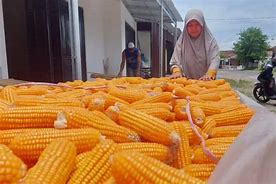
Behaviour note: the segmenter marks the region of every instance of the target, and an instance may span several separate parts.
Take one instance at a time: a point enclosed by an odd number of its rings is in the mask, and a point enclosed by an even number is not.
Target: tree
[[[250,62],[254,62],[256,60],[263,60],[266,56],[266,50],[267,50],[269,46],[267,42],[268,37],[262,33],[261,29],[259,28],[254,27],[250,27],[246,29],[246,30],[239,33],[239,39],[237,43],[234,43],[234,50],[237,55],[237,57],[247,69]]]

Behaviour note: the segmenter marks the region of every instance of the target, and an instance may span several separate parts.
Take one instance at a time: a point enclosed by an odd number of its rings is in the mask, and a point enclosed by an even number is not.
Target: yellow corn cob
[[[202,109],[206,116],[208,116],[221,113],[221,108],[216,105],[212,104],[214,103],[199,102],[191,101],[190,103],[192,107],[200,107]],[[186,105],[186,100],[182,100],[177,102],[176,106]]]
[[[75,109],[77,110],[69,111],[65,111],[63,115],[62,113],[61,116],[60,121],[65,122],[66,122],[68,128],[86,128],[90,127],[99,130],[102,134],[108,138],[112,139],[116,142],[135,142],[140,141],[140,138],[138,134],[133,131],[119,125],[118,125],[103,113],[99,111],[87,112],[87,110],[81,109]],[[61,119],[64,118],[63,120]]]
[[[114,177],[112,176],[102,184],[116,184],[116,181]]]
[[[211,130],[209,135],[211,136],[209,137],[237,137],[240,133],[245,127],[247,125],[241,124],[243,125],[238,125],[226,126],[216,127]]]
[[[200,99],[202,101],[217,101],[221,100],[221,97],[216,93],[210,93],[206,94],[201,94],[193,96],[194,97]]]
[[[235,137],[218,137],[216,138],[211,138],[206,140],[205,142],[206,146],[214,145],[225,144],[229,144],[229,145],[233,143],[233,141],[237,138]]]
[[[198,90],[199,89],[193,86],[187,86],[183,89],[185,89],[194,94],[195,95],[199,94],[200,91]]]
[[[168,92],[172,92],[175,88],[180,87],[185,87],[182,85],[176,84],[169,82],[164,82],[160,84],[161,89],[163,90],[161,91]]]
[[[184,171],[188,174],[195,177],[200,179],[202,180],[206,180],[210,177],[216,166],[215,164],[190,164],[192,165],[188,165],[184,167]]]
[[[116,150],[115,142],[108,140],[100,143],[96,145],[97,146],[91,150],[93,151],[88,152],[80,162],[77,166],[77,167],[69,181],[68,184],[73,184],[86,183],[95,184],[102,183],[111,177],[111,166],[109,162],[110,156],[114,154]]]
[[[16,136],[21,133],[23,133],[29,130],[34,130],[32,129],[11,129],[7,130],[0,130],[0,144],[2,144],[9,145],[12,139]]]
[[[93,126],[92,127],[97,129],[105,136],[110,139],[114,140],[114,141],[119,143],[130,142],[139,142],[141,141],[139,135],[135,132],[125,127],[119,125],[114,122],[103,113],[102,113],[98,111],[93,111],[89,119]]]
[[[21,95],[17,97],[15,101],[15,105],[18,107],[23,106],[39,106],[50,105],[59,106],[84,107],[84,105],[81,101],[74,99],[70,99],[66,98],[60,99],[47,98],[40,96],[25,96]]]
[[[174,95],[179,97],[184,98],[188,96],[192,96],[195,94],[191,92],[185,88],[178,87],[174,89],[173,92]]]
[[[37,87],[32,87],[28,88],[22,89],[17,89],[16,92],[17,95],[43,95],[47,93],[48,93],[47,88]]]
[[[11,103],[14,103],[16,98],[16,92],[14,87],[8,86],[6,88],[5,86],[2,90],[4,100],[5,100]]]
[[[0,98],[0,110],[4,110],[11,107],[13,105],[11,103],[5,100]]]
[[[108,91],[110,95],[114,96],[123,100],[129,103],[131,103],[144,99],[146,97],[146,93],[141,91],[140,89],[140,91],[131,89],[126,89],[110,88],[112,89],[108,89],[110,90]]]
[[[211,89],[212,88],[217,88],[217,85],[213,83],[204,81],[201,81],[197,83],[197,85],[203,88]]]
[[[188,117],[186,113],[186,101],[185,103],[181,104],[183,103],[178,103],[175,107],[174,109],[175,115],[176,120],[188,120]]]
[[[140,109],[139,111],[147,114],[161,119],[166,121],[167,120],[170,118],[171,118],[172,114],[169,110],[163,108],[159,108],[157,105],[155,108],[147,109],[142,109],[144,110]]]
[[[237,94],[233,91],[222,91],[218,93],[219,95],[222,99],[226,97],[237,97]]]
[[[196,134],[195,133],[192,129],[188,121],[177,121],[170,123],[170,126],[173,126],[174,123],[180,123],[184,125],[182,126],[184,126],[188,136],[190,145],[195,145],[200,143],[200,141]],[[208,137],[208,135],[201,130],[201,128],[195,125],[196,128],[203,137],[205,139],[209,138]]]
[[[213,161],[204,154],[202,149],[203,148],[199,147],[194,150],[194,154],[192,159],[192,163],[198,164],[207,163],[213,163]],[[229,144],[220,144],[218,145],[211,145],[207,147],[215,156],[218,160],[222,158],[222,157],[229,147]]]
[[[205,89],[200,91],[199,94],[206,94],[215,93],[226,92],[231,91],[231,88],[227,89],[223,88],[211,88],[209,89]]]
[[[202,126],[205,121],[205,115],[202,109],[199,107],[194,106],[193,108],[192,106],[191,113],[194,123],[198,125],[198,126]]]
[[[9,146],[15,154],[19,156],[26,164],[31,165],[35,163],[41,153],[48,144],[55,139],[62,138],[70,140],[75,143],[77,148],[77,152],[80,153],[91,150],[102,138],[101,134],[95,129],[90,128],[88,129],[71,129],[67,130],[47,129],[29,131],[20,134],[16,136],[11,142]]]
[[[154,117],[142,112],[129,108],[131,109],[123,109],[119,111],[119,123],[123,126],[130,129],[134,130],[136,132],[142,137],[147,140],[158,143],[166,145],[177,144],[179,143],[179,135],[164,121],[158,118]]]
[[[201,108],[207,117],[208,116],[215,114],[221,113],[221,109],[218,107],[214,105],[208,104],[210,103],[195,102],[191,102],[191,106],[193,107],[196,106]]]
[[[179,78],[175,79],[171,79],[170,81],[173,83],[175,83],[185,85],[183,86],[189,85],[193,83],[192,81],[187,79],[188,78]]]
[[[112,173],[117,183],[123,184],[136,183],[143,183],[147,184],[154,183],[169,183],[171,184],[186,183],[194,184],[205,183],[200,180],[187,174],[183,171],[173,168],[153,158],[149,157],[137,152],[129,152],[120,152],[115,154],[112,158]]]
[[[246,109],[247,106],[244,104],[235,104],[233,105],[224,107],[221,112],[224,113],[232,111]]]
[[[61,184],[65,184],[69,177],[70,173],[74,167],[76,155],[76,148],[73,142],[71,142],[65,139],[59,139],[55,140],[48,145],[42,153],[38,161],[35,166],[30,169],[27,173],[26,177],[24,179],[24,184],[31,184],[38,183],[51,184],[56,183]]]
[[[105,98],[105,109],[106,109],[111,106],[112,106],[116,103],[119,103],[127,105],[130,104],[126,101],[116,97],[109,94],[107,94]]]
[[[226,83],[224,79],[216,79],[218,80],[213,80],[208,82],[213,83],[217,85],[217,86],[224,85]]]
[[[212,117],[216,122],[216,126],[224,126],[235,125],[244,124],[248,123],[248,122],[254,114],[253,110],[250,109],[250,108],[246,108],[241,110],[236,110],[224,113],[213,115],[209,117]]]
[[[142,142],[140,143],[121,143],[117,145],[118,150],[125,151],[135,151],[139,152],[163,162],[167,162],[169,159],[170,154],[169,151],[168,147],[165,146],[160,144],[154,143],[148,143]]]
[[[88,110],[89,110],[91,111],[96,110],[104,112],[105,108],[105,100],[102,98],[94,98],[93,100],[92,98],[88,106]]]
[[[46,128],[53,127],[54,125],[54,121],[57,117],[57,113],[61,111],[61,109],[52,107],[32,106],[34,107],[19,107],[7,109],[1,112],[0,113],[0,129],[8,129],[29,128]]]
[[[146,103],[144,104],[131,104],[130,107],[135,109],[137,110],[152,109],[157,107],[159,108],[163,108],[170,111],[172,110],[172,107],[167,103]]]
[[[125,78],[127,82],[127,83],[134,84],[139,84],[144,82],[144,79],[140,77],[127,77]]]
[[[172,100],[172,96],[173,97],[171,93],[169,92],[165,92],[158,94],[154,96],[150,96],[138,101],[132,104],[136,104],[134,105],[138,104],[151,103],[167,103]]]
[[[82,97],[87,94],[87,91],[83,89],[70,89],[69,91],[58,93],[57,95],[61,97],[62,98],[77,98]]]
[[[189,141],[187,133],[185,128],[183,124],[184,123],[177,122],[179,123],[173,123],[172,125],[177,133],[180,135],[180,143],[178,147],[176,155],[176,159],[173,161],[172,166],[173,166],[179,169],[180,168],[182,168],[187,165],[191,164],[191,153],[189,145]]]
[[[6,184],[13,183],[19,183],[20,181],[25,175],[27,171],[27,167],[26,166],[22,161],[22,160],[13,154],[12,152],[7,146],[0,144],[0,183]]]
[[[202,131],[209,135],[212,129],[216,127],[216,123],[215,119],[214,119],[211,117],[207,117],[202,127]]]
[[[30,95],[18,95],[17,98],[16,98],[14,103],[16,107],[25,106],[37,106],[43,104],[44,100],[45,101],[44,97],[40,96]]]

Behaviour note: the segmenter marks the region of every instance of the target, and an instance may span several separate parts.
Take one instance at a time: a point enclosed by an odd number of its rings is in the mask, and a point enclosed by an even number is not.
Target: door
[[[83,8],[79,7],[79,15],[80,31],[80,38],[81,54],[81,60],[82,76],[82,80],[86,81],[87,79],[87,74],[86,59],[86,55],[85,38],[85,32],[84,17],[84,13]]]
[[[125,21],[125,33],[126,47],[127,49],[127,45],[129,42],[133,42],[135,45],[135,32],[133,28],[127,23]]]
[[[62,0],[60,6],[60,39],[61,45],[60,43],[61,52],[62,72],[63,77],[63,81],[69,81],[73,80],[73,60],[71,50],[70,28],[69,15],[69,11],[68,2]]]

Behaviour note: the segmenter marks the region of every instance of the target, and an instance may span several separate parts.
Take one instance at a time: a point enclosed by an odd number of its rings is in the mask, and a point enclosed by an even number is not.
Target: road
[[[222,78],[231,79],[238,81],[241,80],[248,81],[252,82],[252,86],[249,86],[250,89],[245,89],[245,91],[252,91],[254,86],[253,85],[256,81],[257,83],[257,79],[256,79],[259,73],[259,71],[249,70],[240,71],[236,70],[220,70],[218,73],[218,78]],[[272,101],[270,101],[265,104],[260,104],[264,106],[272,112],[275,112],[276,114],[276,100]],[[254,97],[253,100],[255,100]]]

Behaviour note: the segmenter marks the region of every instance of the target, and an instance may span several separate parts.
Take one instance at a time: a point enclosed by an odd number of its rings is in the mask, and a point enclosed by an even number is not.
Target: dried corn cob
[[[8,86],[6,88],[5,86],[2,90],[3,95],[3,99],[9,102],[10,103],[14,103],[16,98],[16,92],[14,87]]]
[[[129,103],[132,103],[143,99],[147,96],[145,92],[140,91],[131,89],[126,89],[124,90],[116,88],[110,88],[108,91],[110,95],[114,96],[123,100]]]
[[[139,111],[147,114],[161,119],[166,121],[167,120],[172,117],[172,113],[168,110],[164,108],[159,108],[157,105],[155,108],[147,109],[142,109],[144,110],[140,109]]]
[[[205,121],[205,115],[202,109],[199,107],[194,106],[193,108],[192,106],[191,113],[192,117],[195,124],[199,126],[202,126]]]
[[[224,113],[213,115],[209,117],[212,117],[216,122],[216,126],[224,126],[235,125],[244,124],[248,123],[248,122],[254,114],[253,110],[250,109],[250,108],[246,108],[241,110],[236,110]]]
[[[153,96],[151,96],[147,97],[142,100],[136,101],[138,102],[132,103],[136,105],[137,104],[152,103],[167,103],[172,100],[172,96],[173,97],[171,93],[169,92],[164,92],[157,95]]]
[[[179,123],[183,124],[183,125],[185,128],[186,132],[188,136],[190,145],[195,145],[200,143],[200,140],[192,129],[188,121],[175,121],[171,123],[170,122],[170,126],[174,126],[175,123]],[[195,125],[196,128],[203,138],[206,139],[208,138],[208,135],[201,130],[201,128]]]
[[[94,147],[91,151],[87,152],[77,165],[76,169],[72,175],[68,183],[68,184],[89,183],[93,183],[97,184],[98,183],[102,183],[108,179],[111,175],[111,166],[109,162],[110,157],[116,150],[116,146],[114,142],[110,140],[106,140],[101,142]]]
[[[178,103],[175,107],[174,109],[175,115],[176,120],[188,120],[188,118],[186,112],[186,101],[185,103],[181,104],[183,103]]]
[[[168,147],[165,146],[160,144],[154,143],[150,143],[142,142],[140,143],[122,143],[117,145],[118,150],[123,151],[135,151],[139,152],[163,162],[167,162],[169,159],[170,154],[169,151]]]
[[[112,175],[110,178],[106,180],[103,184],[116,184],[116,181],[114,177]]]
[[[9,145],[12,139],[16,136],[21,133],[23,133],[29,130],[34,130],[32,129],[11,129],[7,130],[0,130],[0,144],[2,144]]]
[[[26,164],[31,165],[35,163],[41,153],[48,144],[55,139],[62,138],[70,140],[75,143],[77,148],[77,152],[80,153],[91,150],[102,138],[101,134],[95,129],[90,128],[88,129],[71,129],[67,130],[47,129],[29,131],[20,134],[16,136],[11,142],[9,146],[13,152],[21,158]]]
[[[132,109],[123,109],[119,111],[119,123],[125,127],[133,130],[143,137],[144,139],[158,143],[166,145],[177,144],[179,143],[179,135],[164,121],[155,117],[149,115],[145,113]]]
[[[195,94],[191,92],[185,88],[178,87],[174,89],[173,92],[174,95],[179,97],[184,98],[188,96],[192,96]]]
[[[57,113],[61,111],[61,108],[48,107],[44,106],[35,106],[31,107],[19,107],[7,109],[3,111],[0,112],[0,129],[8,129],[29,128],[42,128],[53,127],[55,119],[56,119],[57,115]]]
[[[131,104],[130,107],[135,109],[137,110],[152,109],[157,107],[159,108],[163,108],[170,111],[172,110],[172,107],[167,103],[146,103],[144,104]]]
[[[25,164],[23,163],[21,159],[14,155],[10,149],[7,146],[0,144],[0,183],[6,184],[7,183],[19,183],[19,182],[25,175],[27,171],[27,168]]]
[[[210,177],[216,166],[215,164],[190,164],[192,165],[188,165],[184,167],[184,171],[188,174],[195,177],[200,179],[202,180],[206,180]]]
[[[180,183],[189,183],[193,184],[198,183],[204,183],[202,181],[187,174],[183,171],[173,168],[157,160],[139,153],[135,152],[120,152],[115,154],[112,158],[112,173],[117,183],[123,184],[126,183],[169,183],[173,184]]]
[[[48,93],[48,89],[43,87],[29,87],[31,88],[20,89],[16,89],[16,94],[19,95],[40,95],[38,96]]]
[[[202,131],[209,135],[212,129],[216,127],[216,123],[215,119],[214,119],[211,117],[207,117],[202,127]]]
[[[199,89],[191,85],[189,86],[185,86],[187,87],[183,88],[194,94],[195,95],[199,94],[200,90],[197,90]]]
[[[226,126],[216,127],[211,130],[209,135],[211,136],[209,137],[235,137],[239,135],[241,131],[245,128],[246,125],[242,124],[243,125],[238,125]]]
[[[69,177],[71,171],[73,170],[76,156],[76,148],[73,142],[71,142],[65,139],[60,139],[52,142],[47,146],[40,156],[38,161],[35,166],[30,169],[24,179],[24,183],[27,184],[40,183],[51,184],[56,183],[61,184],[65,184]]]
[[[201,147],[194,149],[194,154],[192,159],[192,163],[198,164],[207,163],[212,163],[213,161],[205,155]],[[220,144],[218,145],[211,145],[207,147],[215,156],[217,159],[221,159],[222,157],[229,147],[229,144]]]
[[[4,110],[11,107],[13,105],[11,103],[5,100],[0,98],[0,110]]]
[[[187,165],[191,164],[191,153],[189,145],[189,141],[187,133],[185,128],[183,124],[184,123],[176,122],[178,123],[173,123],[172,125],[177,133],[180,135],[180,142],[177,151],[176,155],[176,159],[173,161],[172,166],[173,166],[179,169],[180,168],[182,168]]]
[[[203,101],[217,101],[221,100],[221,99],[220,95],[219,95],[215,93],[210,93],[206,94],[202,94],[196,95],[194,97],[198,98]]]
[[[91,99],[91,100],[88,106],[88,110],[92,111],[95,110],[101,111],[104,112],[105,108],[105,100],[102,98],[95,98]]]
[[[60,114],[61,117],[60,121],[66,123],[68,128],[90,128],[88,127],[94,128],[100,131],[101,133],[102,134],[108,138],[112,139],[116,142],[136,142],[140,141],[140,139],[139,135],[135,132],[119,125],[118,125],[103,113],[99,111],[87,112],[88,111],[83,109],[79,109],[77,110],[69,111],[65,111],[64,114]]]
[[[218,137],[216,138],[211,138],[206,140],[205,142],[206,146],[214,145],[225,144],[229,144],[229,145],[233,143],[233,141],[237,138],[235,137]]]
[[[196,85],[201,86],[199,87],[209,89],[213,88],[217,88],[217,85],[211,82],[203,81],[201,81],[196,84]]]
[[[130,142],[140,142],[140,136],[135,132],[125,127],[118,125],[105,115],[105,114],[98,111],[94,111],[89,118],[89,120],[92,124],[93,125],[92,127],[97,129],[105,136],[110,139],[114,140],[114,141],[119,143]]]

